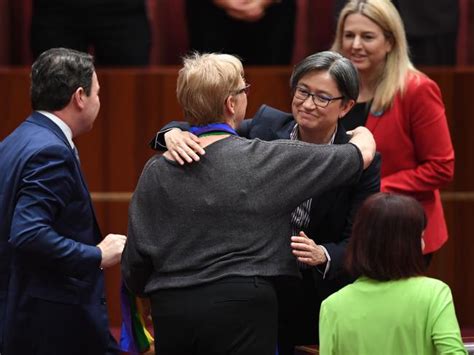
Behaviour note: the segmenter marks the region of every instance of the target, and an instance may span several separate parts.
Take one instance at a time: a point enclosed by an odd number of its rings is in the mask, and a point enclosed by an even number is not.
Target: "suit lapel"
[[[43,127],[53,132],[70,150],[72,155],[74,156],[74,152],[62,130],[52,121],[48,118],[40,113],[34,111],[31,116],[26,120],[29,122]],[[98,241],[101,238],[100,233],[100,229],[95,215],[95,211],[90,197],[89,190],[81,169],[80,164],[75,157],[74,160],[76,165],[79,177],[86,192],[89,203],[94,219],[95,228],[96,228],[99,236]]]
[[[290,139],[290,134],[293,129],[295,122],[291,122],[291,123],[284,126],[279,130],[276,133],[277,139]]]

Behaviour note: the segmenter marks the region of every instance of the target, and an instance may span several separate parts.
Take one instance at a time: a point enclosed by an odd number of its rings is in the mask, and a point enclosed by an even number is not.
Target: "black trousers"
[[[295,346],[298,345],[307,345],[318,344],[318,330],[319,310],[321,301],[317,292],[315,284],[311,274],[311,270],[306,270],[302,273],[303,279],[289,278],[280,280],[276,284],[279,317],[278,322],[278,355],[293,355]]]
[[[100,4],[87,6],[75,1],[66,2],[50,5],[46,2],[35,0],[33,8],[31,31],[31,48],[34,60],[45,50],[56,47],[64,47],[79,50],[85,52],[92,48],[95,57],[95,61],[98,66],[145,66],[149,64],[149,58],[151,38],[149,24],[146,12],[145,1],[132,2],[131,5],[119,3],[113,6]]]
[[[230,277],[216,282],[194,287],[158,291],[151,296],[152,315],[155,335],[155,350],[158,355],[211,355],[224,354],[247,355],[275,355],[277,335],[277,302],[274,288],[271,282],[265,279],[257,277]]]

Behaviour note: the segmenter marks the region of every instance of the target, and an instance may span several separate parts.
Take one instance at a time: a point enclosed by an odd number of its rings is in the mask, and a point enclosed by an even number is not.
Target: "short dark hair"
[[[54,48],[43,52],[33,64],[31,72],[31,82],[30,93],[32,109],[37,110],[54,111],[63,109],[69,102],[73,93],[81,86],[84,90],[86,95],[90,95],[94,70],[93,59],[91,55],[71,49],[63,48]]]
[[[314,71],[327,71],[335,81],[342,96],[344,97],[343,102],[347,102],[349,100],[357,100],[359,93],[359,79],[357,70],[349,59],[336,52],[330,51],[324,51],[310,55],[297,64],[294,69],[290,79],[290,86],[293,94],[299,81],[307,73]]]
[[[346,266],[349,272],[355,277],[364,276],[381,281],[395,280],[424,274],[424,262],[421,247],[421,235],[426,226],[426,216],[422,206],[412,197],[386,193],[378,193],[369,197],[361,206],[356,216],[346,255]]]

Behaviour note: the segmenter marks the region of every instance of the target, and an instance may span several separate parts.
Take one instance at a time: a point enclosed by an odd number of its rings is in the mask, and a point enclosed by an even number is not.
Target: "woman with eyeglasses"
[[[349,58],[357,68],[360,79],[360,89],[356,104],[342,122],[346,129],[364,125],[373,133],[377,143],[377,150],[382,154],[381,191],[404,194],[414,197],[423,205],[429,221],[425,234],[425,254],[428,263],[433,252],[441,248],[448,238],[448,234],[439,189],[451,181],[454,174],[454,153],[440,90],[437,84],[416,69],[410,61],[402,19],[390,0],[350,0],[340,12],[335,40],[332,49]]]
[[[321,301],[353,280],[343,270],[343,258],[346,246],[350,237],[353,217],[360,204],[366,198],[380,190],[380,159],[377,155],[373,162],[363,174],[358,182],[350,186],[336,188],[319,195],[313,195],[291,213],[291,234],[287,235],[303,279],[288,280],[277,285],[279,304],[279,355],[293,354],[295,345],[318,344],[318,317]],[[289,139],[311,143],[340,145],[348,142],[350,138],[341,124],[341,120],[354,104],[359,92],[359,83],[356,69],[350,61],[336,52],[325,51],[311,55],[295,66],[290,81],[292,97],[292,113],[286,113],[265,105],[261,107],[253,119],[245,120],[236,131],[243,137],[267,140]],[[184,161],[198,160],[202,149],[197,143],[198,139],[191,133],[166,129],[177,126],[187,130],[185,125],[172,122],[162,131],[158,133],[156,142],[166,143],[170,153]],[[286,174],[296,168],[293,163],[281,169],[278,174]]]
[[[248,85],[244,81],[242,64],[235,56],[221,54],[196,54],[185,59],[177,80],[177,98],[192,129],[207,152],[196,164],[180,165],[170,152],[151,158],[144,168],[130,204],[128,237],[122,257],[122,276],[128,288],[134,293],[150,297],[155,335],[155,348],[158,355],[181,354],[211,355],[216,354],[275,354],[277,334],[277,304],[274,283],[281,279],[297,279],[299,274],[289,243],[291,212],[305,200],[337,186],[354,183],[372,160],[375,150],[371,135],[365,127],[355,130],[349,145],[319,146],[288,140],[269,142],[240,138],[235,130],[241,123],[246,113]]]
[[[423,235],[427,222],[423,208],[415,199],[402,195],[379,193],[368,198],[362,205],[355,218],[352,237],[347,250],[346,266],[357,280],[326,299],[321,306],[320,321],[320,355],[353,354],[415,355],[456,354],[466,354],[455,312],[450,288],[441,281],[423,276],[425,267],[422,252],[424,244]]]

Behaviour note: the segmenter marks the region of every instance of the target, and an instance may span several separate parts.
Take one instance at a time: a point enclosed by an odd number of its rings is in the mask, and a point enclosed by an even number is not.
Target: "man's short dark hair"
[[[384,193],[378,193],[369,197],[361,206],[355,218],[352,235],[347,250],[346,267],[355,277],[364,276],[381,281],[395,280],[423,274],[425,268],[421,247],[421,235],[426,226],[426,216],[422,207],[413,197]]]
[[[66,48],[53,48],[42,53],[32,65],[30,94],[32,107],[33,110],[37,110],[54,111],[63,109],[69,102],[73,93],[82,86],[87,96],[91,94],[92,78],[94,70],[93,58],[89,54]]]

